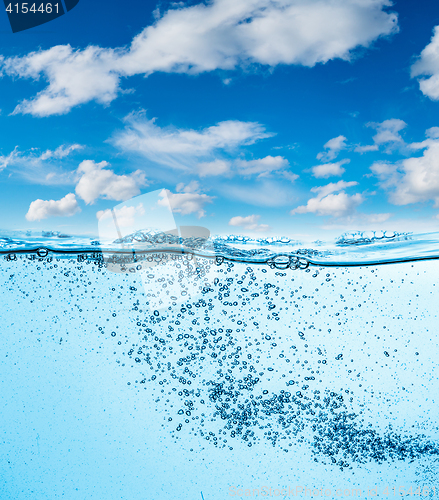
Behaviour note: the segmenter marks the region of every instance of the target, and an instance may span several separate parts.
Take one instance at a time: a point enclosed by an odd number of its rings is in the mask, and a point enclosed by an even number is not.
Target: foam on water
[[[52,233],[37,235],[12,234],[0,239],[0,248],[4,257],[1,268],[2,304],[5,345],[14,352],[12,339],[25,337],[56,349],[75,344],[78,355],[78,329],[87,333],[90,350],[96,350],[98,366],[117,367],[127,389],[140,401],[145,401],[160,420],[163,445],[211,453],[221,462],[229,457],[251,455],[263,460],[268,448],[297,476],[297,457],[301,456],[317,482],[345,481],[349,473],[349,484],[363,487],[380,484],[375,468],[387,464],[386,475],[432,491],[437,477],[435,467],[439,455],[438,406],[436,279],[439,269],[438,233],[425,235],[356,233],[340,237],[330,245],[315,241],[312,247],[286,238],[255,240],[236,236],[211,238],[204,243],[156,233],[141,232],[100,249],[99,242]],[[135,269],[154,255],[166,252],[178,254],[181,244],[185,254],[198,255],[200,268],[215,266],[215,279],[202,287],[199,297],[156,310]],[[104,256],[109,254],[123,267],[124,273],[108,273]],[[169,261],[168,284],[178,273],[179,260]],[[229,498],[225,488],[209,492],[212,499]],[[3,361],[3,368],[20,356],[16,352]],[[137,415],[137,424],[143,426],[141,415]],[[183,492],[176,492],[177,498],[186,498]],[[106,351],[104,362],[97,354]],[[195,481],[196,471],[188,468]]]

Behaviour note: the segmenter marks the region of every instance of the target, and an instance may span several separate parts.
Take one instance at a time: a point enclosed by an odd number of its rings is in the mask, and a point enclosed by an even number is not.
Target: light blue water
[[[37,235],[9,235],[1,240],[1,313],[0,394],[2,405],[0,499],[190,499],[221,500],[231,498],[338,498],[362,496],[433,498],[439,494],[439,478],[437,295],[439,268],[437,235],[345,235],[332,244],[316,243],[306,246],[288,239],[250,241],[243,237],[215,238],[201,249],[186,241],[187,259],[198,254],[198,274],[210,270],[199,294],[155,310],[146,284],[133,269],[157,253],[163,240],[151,235],[135,236],[135,262],[115,247],[101,250],[98,242],[49,233]],[[109,272],[103,256],[111,252],[126,272]]]

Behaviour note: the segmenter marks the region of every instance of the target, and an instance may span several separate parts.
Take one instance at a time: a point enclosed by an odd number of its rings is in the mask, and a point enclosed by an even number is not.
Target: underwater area
[[[51,233],[35,236],[11,235],[0,240],[1,319],[0,390],[2,408],[0,499],[138,499],[221,500],[231,498],[298,498],[393,497],[435,498],[439,494],[438,363],[439,358],[437,293],[439,272],[438,234],[345,234],[330,245],[319,241],[306,248],[296,241],[285,239],[253,240],[243,237],[211,237],[203,248],[180,240],[185,252],[169,252],[169,236],[141,234],[135,238],[136,253],[118,255],[116,248],[99,248],[98,242]],[[193,287],[177,295],[188,279]],[[154,294],[160,287],[168,302]]]

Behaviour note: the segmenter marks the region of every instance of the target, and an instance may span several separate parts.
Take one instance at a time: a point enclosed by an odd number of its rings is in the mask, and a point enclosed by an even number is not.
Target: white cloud
[[[173,211],[186,215],[193,213],[197,213],[198,218],[205,216],[205,204],[212,203],[213,198],[205,194],[199,192],[199,185],[196,181],[192,181],[191,183],[185,186],[183,183],[178,184],[176,188],[177,193],[173,193],[169,190],[165,189],[159,194],[163,198],[157,203],[161,206],[168,207],[170,206]]]
[[[325,152],[321,152],[317,155],[317,159],[322,160],[320,161],[326,162],[330,161],[336,158],[341,150],[348,148],[346,142],[347,138],[341,135],[329,140],[324,146]]]
[[[5,156],[4,155],[0,155],[0,171],[1,171],[9,166],[14,163],[19,156],[20,154],[18,150],[18,146],[16,146],[12,152]]]
[[[418,80],[419,82],[421,92],[432,100],[439,100],[439,26],[436,26],[430,42],[422,51],[416,62],[411,67],[411,77],[426,76],[430,78],[422,78]]]
[[[403,120],[397,119],[390,119],[379,123],[371,122],[366,124],[367,127],[375,128],[376,133],[373,137],[374,145],[357,146],[354,150],[355,152],[362,153],[379,150],[379,146],[386,144],[387,148],[386,152],[391,152],[396,147],[405,145],[404,140],[399,132],[404,129],[407,125]]]
[[[331,193],[339,191],[346,188],[351,187],[355,185],[358,185],[358,182],[354,181],[348,181],[348,182],[340,180],[336,183],[330,183],[324,186],[317,186],[312,188],[311,191],[314,192],[318,192],[321,197],[325,196]]]
[[[350,196],[343,191],[344,189],[358,184],[355,180],[350,182],[340,181],[336,183],[331,183],[325,186],[311,188],[311,192],[318,192],[317,196],[308,200],[307,205],[298,207],[290,212],[292,214],[314,213],[320,216],[330,215],[336,217],[341,217],[350,215],[355,212],[356,207],[364,201],[363,196],[359,193]],[[338,192],[338,194],[332,194]]]
[[[262,177],[274,171],[277,171],[288,167],[289,165],[288,160],[287,160],[281,156],[274,157],[269,155],[264,158],[252,160],[236,160],[235,164],[240,175],[247,176],[257,174]]]
[[[77,172],[79,179],[76,188],[76,194],[88,204],[93,203],[97,198],[102,198],[119,201],[124,201],[140,194],[140,187],[147,185],[147,183],[144,172],[138,170],[129,175],[117,175],[111,170],[105,169],[109,164],[104,161],[96,163],[92,160],[84,160],[78,167]]]
[[[425,133],[426,137],[428,138],[424,140],[424,141],[407,144],[407,147],[411,150],[419,150],[424,149],[435,143],[438,138],[439,140],[439,127],[432,127],[428,129],[427,129]]]
[[[380,123],[370,123],[366,125],[373,128],[378,132],[373,138],[375,144],[378,145],[395,142],[403,143],[404,141],[399,132],[408,125],[402,120],[398,119],[390,119],[384,121]]]
[[[48,150],[42,153],[38,148],[32,148],[27,151],[20,151],[17,145],[9,155],[5,156],[0,156],[0,171],[8,166],[12,174],[17,174],[29,181],[37,184],[54,185],[60,185],[73,184],[74,178],[72,171],[67,171],[59,165],[58,160],[65,158],[75,151],[82,149],[84,146],[77,144],[71,145],[62,145],[56,148],[54,151]]]
[[[347,215],[353,212],[357,206],[363,202],[362,195],[358,193],[349,197],[344,191],[338,194],[331,194],[324,197],[323,198],[319,197],[309,199],[306,206],[301,206],[291,212],[293,214],[314,213],[317,215],[322,216],[329,215],[338,217]]]
[[[439,139],[439,127],[433,126],[435,127],[430,127],[430,128],[426,130],[425,134],[427,138],[432,139]]]
[[[350,162],[350,159],[345,159],[338,162],[333,163],[329,163],[315,166],[311,168],[312,174],[315,178],[327,178],[331,176],[341,176],[346,170],[341,166]]]
[[[209,162],[199,163],[197,166],[197,172],[200,177],[215,176],[223,175],[229,177],[236,175],[247,177],[257,175],[258,179],[271,176],[275,172],[277,177],[282,177],[293,183],[299,176],[285,169],[289,167],[289,162],[284,157],[280,156],[274,157],[270,155],[260,159],[248,160],[237,159],[233,162],[219,159]]]
[[[32,202],[25,217],[29,221],[35,221],[57,216],[69,217],[81,211],[74,194],[69,192],[66,196],[59,200],[46,200],[38,199]]]
[[[148,120],[143,113],[133,113],[126,117],[126,129],[115,136],[113,141],[114,145],[125,151],[139,153],[153,161],[179,170],[190,169],[195,169],[200,159],[210,158],[217,150],[232,150],[240,146],[252,144],[261,139],[270,137],[274,134],[266,132],[264,127],[257,122],[225,121],[201,130],[179,129],[172,127],[161,128],[155,124],[155,119]]]
[[[70,45],[62,45],[31,53],[23,57],[6,58],[3,62],[3,71],[13,77],[31,78],[38,81],[42,75],[49,83],[48,87],[41,91],[32,100],[24,100],[15,108],[14,113],[31,114],[35,116],[47,116],[67,113],[75,106],[94,100],[102,104],[107,105],[116,98],[120,90],[121,69],[117,67],[121,54],[116,50],[90,46],[83,50],[73,50]]]
[[[283,177],[289,181],[292,182],[299,178],[299,175],[293,173],[289,171],[282,171],[278,172],[279,176]]]
[[[183,182],[179,183],[176,187],[176,191],[178,192],[189,193],[195,193],[200,191],[200,185],[198,181],[192,180],[189,184],[185,185]]]
[[[267,231],[271,229],[269,225],[263,224],[259,224],[260,215],[250,215],[245,217],[239,216],[232,217],[229,222],[229,225],[239,227],[241,227],[246,230],[251,231],[259,232],[263,232]]]
[[[439,207],[439,140],[428,139],[424,144],[425,150],[421,157],[414,157],[405,159],[395,164],[382,162],[375,162],[370,168],[372,172],[379,180],[381,187],[389,191],[389,201],[396,205],[403,205],[434,200],[434,207]]]
[[[69,146],[63,145],[60,146],[53,151],[47,150],[38,158],[44,161],[50,158],[54,158],[59,159],[63,158],[67,156],[72,152],[76,150],[80,150],[85,147],[79,144],[78,144],[74,144]]]
[[[399,182],[400,174],[398,173],[396,165],[389,162],[383,161],[378,161],[373,163],[370,169],[375,176],[380,180],[380,186],[386,189],[392,186],[396,186]]]
[[[197,165],[198,175],[201,177],[216,176],[228,174],[230,171],[230,163],[231,162],[219,159],[209,162],[202,162]]]
[[[280,64],[304,65],[309,67],[335,59],[350,60],[353,56],[353,50],[358,47],[367,47],[377,38],[398,32],[397,15],[383,10],[391,5],[390,0],[249,0],[237,2],[233,0],[213,0],[207,4],[201,3],[190,6],[176,4],[134,38],[130,46],[113,49],[93,46],[76,50],[69,45],[62,45],[30,53],[22,57],[0,58],[2,72],[7,75],[37,80],[42,76],[49,84],[32,99],[21,101],[14,112],[42,116],[67,113],[74,107],[92,100],[107,105],[121,92],[120,78],[141,74],[146,75],[158,72],[197,74],[218,69],[229,70],[256,64],[273,67]]]
[[[359,153],[361,154],[366,152],[377,151],[378,151],[379,147],[377,144],[372,144],[374,145],[368,145],[362,146],[360,145],[355,147],[354,151]]]
[[[224,176],[231,177],[235,175],[248,176],[256,175],[260,178],[268,176],[274,172],[292,182],[297,179],[297,175],[286,170],[289,166],[288,160],[281,156],[267,156],[263,158],[251,160],[238,159],[234,160],[221,158],[243,146],[253,145],[256,141],[275,135],[266,131],[264,126],[256,122],[226,121],[217,124],[200,130],[180,129],[171,126],[162,128],[155,124],[155,119],[148,120],[143,112],[130,114],[126,119],[126,128],[114,137],[113,144],[123,150],[139,153],[156,163],[178,170],[197,172],[200,177]]]

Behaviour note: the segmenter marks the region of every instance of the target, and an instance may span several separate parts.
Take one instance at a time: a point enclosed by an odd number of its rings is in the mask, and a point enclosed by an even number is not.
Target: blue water
[[[54,233],[10,234],[0,239],[2,344],[0,369],[2,413],[0,499],[191,499],[218,500],[233,498],[318,498],[410,496],[432,498],[439,494],[438,370],[437,283],[439,275],[439,234],[349,233],[332,242],[302,242],[284,238],[257,240],[234,236],[211,238],[206,242],[174,240],[168,236],[143,233],[101,248],[100,241]],[[184,285],[187,295],[178,296],[177,282]]]

